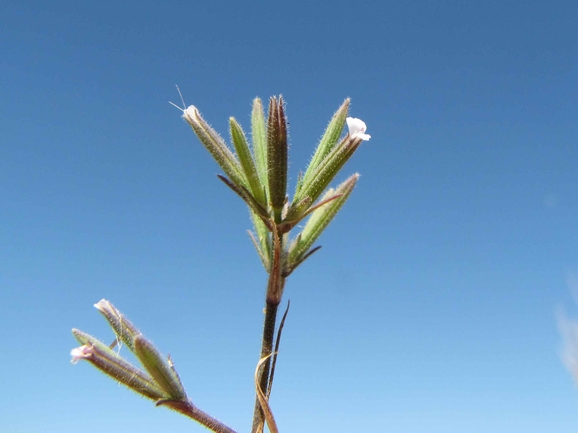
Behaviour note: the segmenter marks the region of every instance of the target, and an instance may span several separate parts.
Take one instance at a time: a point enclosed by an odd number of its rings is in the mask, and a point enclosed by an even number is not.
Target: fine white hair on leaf
[[[175,84],[176,87],[183,105],[183,108],[182,108],[170,101],[168,102],[172,105],[184,112],[185,112],[186,108],[186,105],[184,99],[180,90],[179,86]]]

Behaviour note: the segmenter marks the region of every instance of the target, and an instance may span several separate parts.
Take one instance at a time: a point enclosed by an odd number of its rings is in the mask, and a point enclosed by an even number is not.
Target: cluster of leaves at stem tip
[[[292,201],[287,194],[288,136],[284,102],[282,96],[270,98],[267,119],[264,115],[263,104],[259,98],[254,99],[251,120],[251,144],[236,118],[230,117],[230,135],[234,150],[230,148],[216,131],[205,121],[196,107],[190,106],[184,110],[184,118],[227,176],[217,176],[245,201],[250,210],[255,232],[250,234],[265,269],[271,274],[276,245],[281,247],[281,276],[286,277],[317,249],[312,245],[330,222],[350,195],[359,177],[356,173],[336,187],[326,189],[362,142],[371,138],[365,132],[365,122],[347,116],[351,100],[346,99],[331,119],[305,171],[300,173]],[[288,239],[288,232],[309,216],[302,231],[292,239]],[[346,122],[350,131],[342,137]]]
[[[246,202],[250,210],[255,232],[250,235],[265,268],[269,274],[269,283],[266,296],[267,305],[276,307],[281,299],[285,279],[307,258],[318,249],[312,245],[349,197],[359,177],[356,173],[334,188],[328,188],[330,183],[364,140],[369,140],[364,121],[347,116],[351,100],[346,99],[331,119],[304,173],[300,173],[291,202],[287,193],[288,146],[287,122],[283,97],[269,99],[268,115],[265,119],[262,101],[257,97],[253,102],[251,121],[251,144],[239,123],[233,117],[229,119],[233,149],[229,148],[223,139],[203,118],[196,107],[190,106],[183,110],[183,117],[227,176],[217,176]],[[73,364],[85,359],[107,375],[141,395],[196,420],[214,432],[235,433],[232,429],[199,409],[190,400],[170,357],[163,357],[160,353],[123,314],[108,301],[103,299],[95,305],[111,326],[116,336],[114,343],[108,346],[94,337],[75,328],[72,333],[82,346],[71,350]],[[257,395],[262,397],[258,407],[264,410],[268,408],[263,390],[270,389],[272,378],[265,374],[260,379],[256,371]],[[118,344],[126,346],[135,356],[142,366],[137,367],[119,355],[113,347]],[[289,232],[309,216],[300,234],[289,240]],[[259,366],[271,355],[268,342],[265,347]],[[277,431],[271,413],[267,420],[270,430]],[[345,123],[348,127],[348,133],[343,135]]]

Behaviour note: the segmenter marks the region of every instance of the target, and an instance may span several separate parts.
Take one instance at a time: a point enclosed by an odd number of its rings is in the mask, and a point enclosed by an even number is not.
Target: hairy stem
[[[278,304],[273,304],[267,303],[265,311],[265,315],[260,359],[271,355],[272,351],[275,332],[276,318],[277,314]],[[270,356],[263,364],[259,377],[259,386],[265,395],[269,386],[269,377],[271,361]],[[256,398],[253,420],[252,432],[254,433],[261,432],[263,428],[264,417],[259,400]]]
[[[263,394],[268,398],[271,385],[270,382],[271,357],[275,334],[275,329],[278,306],[281,300],[285,282],[282,270],[284,268],[282,251],[283,235],[279,233],[276,223],[273,223],[273,240],[272,263],[269,273],[267,288],[265,313],[260,360],[266,359],[263,363],[258,378],[259,387]],[[262,433],[264,426],[264,416],[259,398],[259,392],[256,397],[252,429],[252,433]]]
[[[189,401],[167,400],[158,402],[156,406],[166,406],[180,413],[193,419],[206,427],[216,433],[237,433],[232,429],[195,406]]]

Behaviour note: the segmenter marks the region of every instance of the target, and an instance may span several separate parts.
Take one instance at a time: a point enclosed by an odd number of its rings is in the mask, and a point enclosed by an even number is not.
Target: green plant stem
[[[272,263],[269,273],[267,288],[265,314],[260,361],[264,360],[261,370],[258,377],[258,385],[263,394],[268,398],[272,384],[270,376],[271,360],[272,349],[275,336],[275,329],[278,306],[280,304],[285,282],[285,277],[281,274],[284,267],[282,251],[283,236],[278,230],[277,222],[272,223],[273,240]],[[259,394],[257,391],[253,420],[252,433],[262,433],[265,419],[259,398]]]
[[[195,406],[190,401],[169,400],[163,401],[157,403],[158,406],[166,406],[180,413],[193,419],[206,427],[216,433],[236,433],[235,431],[221,422]]]
[[[276,319],[278,307],[278,304],[274,304],[267,302],[266,306],[260,359],[271,355],[272,351],[275,332]],[[264,416],[258,398],[256,398],[253,420],[252,432],[255,433],[263,430]],[[259,385],[262,391],[266,394],[269,387],[269,376],[271,361],[270,356],[264,363],[259,378]]]

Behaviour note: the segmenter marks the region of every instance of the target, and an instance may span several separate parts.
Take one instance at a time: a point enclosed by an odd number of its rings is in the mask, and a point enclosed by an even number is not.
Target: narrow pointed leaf
[[[349,197],[354,188],[359,177],[359,174],[354,174],[345,181],[335,190],[329,190],[324,196],[321,201],[335,195],[340,195],[339,197],[319,208],[312,213],[303,230],[299,244],[291,250],[288,262],[291,266],[299,262],[322,232],[329,224],[341,207]]]
[[[289,257],[293,256],[294,255],[293,251],[297,248],[298,248],[301,241],[302,235],[302,233],[298,233],[296,237],[291,241],[287,250]]]
[[[350,100],[348,97],[335,113],[329,123],[319,143],[311,160],[303,177],[303,181],[309,180],[309,177],[338,141],[342,133],[346,120],[350,104]],[[298,186],[297,190],[299,190],[299,182]]]
[[[270,232],[267,226],[260,217],[253,212],[251,212],[251,219],[252,219],[260,249],[265,257],[267,257],[267,262],[270,263],[271,251],[271,239]],[[269,266],[266,266],[266,269],[269,269]]]
[[[235,184],[225,177],[221,175],[216,176],[221,180],[243,199],[246,202],[250,209],[258,215],[262,216],[262,218],[268,218],[267,211],[260,205],[249,191],[242,185],[237,185]]]
[[[312,198],[308,196],[304,196],[298,203],[294,201],[287,213],[287,215],[285,219],[291,221],[297,219],[306,212],[313,202]]]
[[[270,261],[269,258],[261,248],[261,246],[255,236],[251,231],[248,231],[249,236],[259,256],[266,271],[269,272],[270,265]]]
[[[260,98],[254,98],[251,121],[252,137],[253,150],[256,168],[261,184],[265,186],[265,191],[268,192],[268,177],[267,173],[268,169],[267,158],[267,137],[263,106]]]
[[[321,194],[355,152],[363,140],[360,138],[352,138],[346,136],[341,143],[334,147],[321,163],[317,167],[311,175],[308,180],[304,180],[302,187],[298,195],[294,198],[294,202],[298,202],[305,197],[311,197],[312,201],[316,201]],[[293,208],[290,213],[294,212]]]
[[[291,264],[290,269],[287,270],[283,275],[284,277],[288,277],[297,267],[313,254],[323,247],[321,246],[317,246],[309,250],[300,258],[295,262]]]
[[[250,188],[249,189],[255,198],[262,206],[266,206],[266,200],[263,193],[264,189],[257,174],[255,163],[244,133],[241,127],[235,119],[231,116],[230,121],[230,127],[231,137],[239,160]]]
[[[287,215],[285,221],[281,225],[285,224],[289,226],[289,230],[291,229],[301,221],[317,209],[334,200],[342,195],[335,193],[334,195],[330,195],[326,194],[322,200],[321,200],[313,206],[302,206],[302,210],[296,205],[295,211]],[[306,197],[303,202],[308,199],[310,201],[309,197]],[[285,231],[281,230],[283,232]]]

